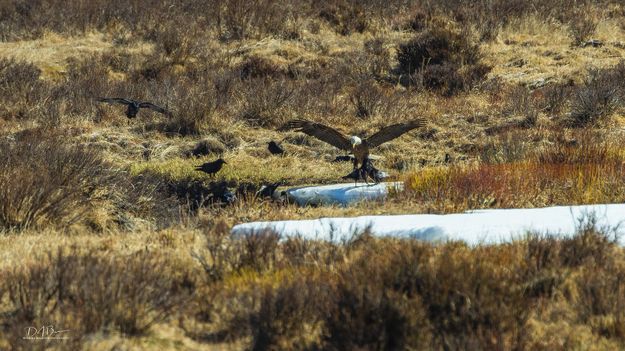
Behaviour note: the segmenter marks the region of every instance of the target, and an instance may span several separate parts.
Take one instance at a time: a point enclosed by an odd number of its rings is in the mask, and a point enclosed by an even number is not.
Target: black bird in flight
[[[274,141],[270,141],[268,144],[268,149],[272,155],[275,155],[284,154],[284,149],[278,144]]]
[[[141,108],[149,108],[155,111],[166,115],[171,117],[172,113],[171,112],[161,107],[156,105],[149,102],[143,102],[129,99],[121,98],[98,98],[97,101],[99,102],[114,103],[118,103],[122,104],[127,105],[126,116],[129,118],[135,118]]]
[[[413,129],[425,126],[426,120],[422,118],[418,118],[408,122],[391,125],[383,128],[374,134],[365,139],[355,136],[348,137],[335,129],[322,124],[304,120],[293,120],[287,123],[277,130],[284,131],[294,130],[305,133],[340,149],[350,152],[354,155],[354,169],[357,169],[359,164],[364,165],[370,154],[369,150],[396,138]]]
[[[210,175],[213,175],[220,171],[223,165],[228,163],[221,158],[220,158],[215,161],[211,162],[208,162],[196,167],[196,170],[204,172]]]

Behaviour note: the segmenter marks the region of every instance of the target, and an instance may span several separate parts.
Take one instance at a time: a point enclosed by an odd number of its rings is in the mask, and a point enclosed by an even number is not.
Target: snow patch
[[[371,184],[359,183],[356,185],[353,183],[335,184],[320,186],[313,186],[293,188],[286,191],[287,198],[301,206],[310,205],[331,205],[336,204],[345,206],[351,204],[361,201],[382,199],[386,197],[390,189],[399,190],[403,189],[403,182],[384,182],[386,183]]]
[[[464,213],[443,215],[420,214],[416,215],[366,216],[348,218],[323,218],[311,220],[296,220],[246,223],[233,226],[232,235],[245,235],[261,232],[268,229],[281,234],[283,238],[298,236],[307,239],[325,240],[337,242],[348,239],[354,234],[369,229],[373,235],[415,239],[427,241],[437,241],[460,240],[472,245],[481,244],[495,244],[522,238],[530,231],[545,234],[563,236],[574,234],[582,222],[594,217],[597,228],[614,231],[619,237],[619,243],[624,246],[625,222],[625,204],[605,204],[601,205],[563,206],[529,209],[507,209],[477,210]]]

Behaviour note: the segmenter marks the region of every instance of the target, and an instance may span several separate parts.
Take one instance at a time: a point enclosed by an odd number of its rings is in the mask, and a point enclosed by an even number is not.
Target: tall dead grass
[[[558,141],[552,146],[524,157],[519,161],[504,163],[489,164],[485,163],[468,166],[457,166],[426,169],[419,173],[408,176],[407,182],[409,194],[419,201],[423,201],[439,211],[455,211],[476,208],[501,207],[536,207],[558,204],[608,203],[624,201],[625,191],[623,185],[624,163],[619,144],[613,144],[587,134],[583,134],[574,145],[568,145],[563,141]]]

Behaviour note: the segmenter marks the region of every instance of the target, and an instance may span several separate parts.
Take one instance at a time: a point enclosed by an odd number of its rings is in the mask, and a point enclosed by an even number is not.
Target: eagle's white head
[[[358,137],[356,136],[352,136],[350,139],[350,141],[352,145],[352,147],[362,144],[362,140]]]

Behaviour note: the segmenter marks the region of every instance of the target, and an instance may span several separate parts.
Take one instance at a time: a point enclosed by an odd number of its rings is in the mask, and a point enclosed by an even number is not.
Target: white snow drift
[[[356,186],[355,183],[335,184],[320,186],[313,186],[293,188],[286,191],[287,197],[301,206],[310,205],[329,205],[333,204],[346,205],[365,200],[375,200],[385,198],[388,193],[389,189],[401,190],[403,187],[403,182],[385,182],[387,183],[372,184],[358,183]]]
[[[591,218],[595,219],[597,228],[610,230],[620,235],[619,244],[624,245],[623,235],[625,231],[625,204],[607,204],[603,205],[566,206],[530,209],[512,209],[478,210],[460,214],[434,215],[422,214],[416,215],[366,216],[350,218],[324,218],[313,220],[298,220],[248,223],[236,225],[232,230],[233,235],[244,235],[269,229],[278,233],[284,237],[299,236],[308,239],[339,241],[350,237],[369,228],[371,233],[378,236],[388,236],[433,241],[461,240],[473,245],[499,243],[521,238],[530,231],[545,234],[566,236],[575,233],[583,221],[587,221]]]

